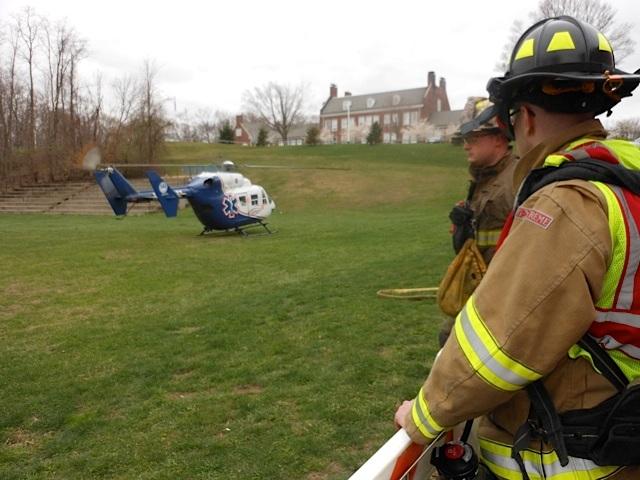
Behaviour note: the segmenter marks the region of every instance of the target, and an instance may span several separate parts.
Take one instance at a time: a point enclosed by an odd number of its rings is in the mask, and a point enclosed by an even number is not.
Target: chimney
[[[428,74],[428,86],[434,86],[435,88],[435,72],[433,71],[429,71]]]
[[[334,98],[337,97],[337,88],[336,84],[331,84],[330,87],[330,98]]]
[[[243,116],[241,113],[240,115],[236,115],[236,126],[240,127],[243,122]]]
[[[345,96],[350,96],[352,95],[350,91],[345,91],[344,96],[347,97]]]
[[[441,77],[440,80],[439,84],[439,88],[443,90],[446,90],[446,81],[444,77]]]

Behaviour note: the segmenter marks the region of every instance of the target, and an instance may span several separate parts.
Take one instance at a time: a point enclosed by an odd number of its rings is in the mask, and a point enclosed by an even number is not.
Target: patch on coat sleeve
[[[520,206],[516,212],[515,217],[521,219],[528,221],[544,229],[546,229],[550,226],[553,221],[553,217],[539,210],[527,208]]]

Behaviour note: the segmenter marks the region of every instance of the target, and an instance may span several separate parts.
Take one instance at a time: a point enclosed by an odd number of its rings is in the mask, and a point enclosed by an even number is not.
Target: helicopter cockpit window
[[[247,199],[246,201],[246,196],[242,195],[240,196],[239,197],[239,201],[241,205],[246,205]]]
[[[268,200],[266,192],[263,189],[262,194],[262,204],[265,205],[268,203]]]
[[[208,179],[204,181],[204,186],[210,188],[212,187],[213,183],[213,179],[211,178]]]
[[[257,206],[259,203],[258,195],[256,194],[252,194],[251,197],[251,205],[253,206]]]

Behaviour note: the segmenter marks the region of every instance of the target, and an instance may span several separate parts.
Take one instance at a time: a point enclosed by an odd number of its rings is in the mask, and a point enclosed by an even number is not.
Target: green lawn
[[[246,147],[170,144],[165,162],[210,163],[229,158],[237,163],[343,168],[348,170],[307,170],[244,169],[245,173],[274,197],[280,209],[269,219],[276,235],[244,239],[236,236],[197,236],[201,228],[189,208],[170,220],[159,214],[128,218],[30,215],[0,215],[0,262],[4,273],[0,280],[0,479],[342,479],[350,475],[394,430],[392,419],[396,402],[415,395],[435,353],[440,316],[434,303],[376,299],[380,288],[435,286],[451,257],[447,212],[453,202],[465,195],[466,175],[462,151],[448,145],[341,146],[256,149]]]

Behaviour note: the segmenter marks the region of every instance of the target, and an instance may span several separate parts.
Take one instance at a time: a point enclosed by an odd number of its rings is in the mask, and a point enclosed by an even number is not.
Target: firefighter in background
[[[513,205],[515,194],[513,183],[513,174],[516,163],[516,158],[510,145],[509,140],[499,127],[495,116],[486,118],[486,114],[491,110],[492,104],[487,98],[471,97],[465,106],[462,125],[454,137],[456,143],[462,142],[467,157],[471,179],[466,201],[452,208],[450,216],[453,226],[453,241],[454,251],[458,253],[468,238],[474,238],[486,264],[490,262],[495,252],[495,247],[503,225]]]
[[[490,112],[493,104],[486,98],[478,97],[470,97],[465,106],[462,119],[463,123],[453,138],[453,143],[462,144],[467,156],[471,178],[466,200],[454,206],[449,215],[452,222],[452,238],[454,251],[458,255],[468,239],[473,239],[482,258],[482,270],[485,270],[494,255],[497,241],[505,221],[513,205],[515,194],[513,183],[513,175],[517,161],[506,135],[498,126],[495,116],[487,116]],[[444,321],[439,334],[439,342],[442,347],[452,328],[454,319],[463,305],[462,299],[447,305],[439,301],[442,311],[450,316]],[[455,286],[455,282],[469,281],[469,276],[460,274],[452,281],[453,285],[446,281],[442,288],[453,287],[456,291],[465,290],[465,294],[460,296],[465,300],[475,286],[476,279],[470,279],[475,285]],[[442,299],[446,292],[442,291],[439,298]]]
[[[612,47],[604,35],[589,24],[564,16],[542,20],[528,29],[516,43],[506,75],[491,79],[487,87],[500,121],[513,133],[520,157],[514,181],[519,186],[515,208],[504,229],[497,252],[482,281],[456,319],[455,327],[415,399],[401,403],[394,420],[418,443],[429,443],[438,433],[468,419],[481,417],[478,435],[481,461],[500,479],[640,479],[640,303],[640,148],[631,142],[606,139],[606,133],[596,116],[610,110],[640,84],[640,70],[632,74],[616,69]]]

